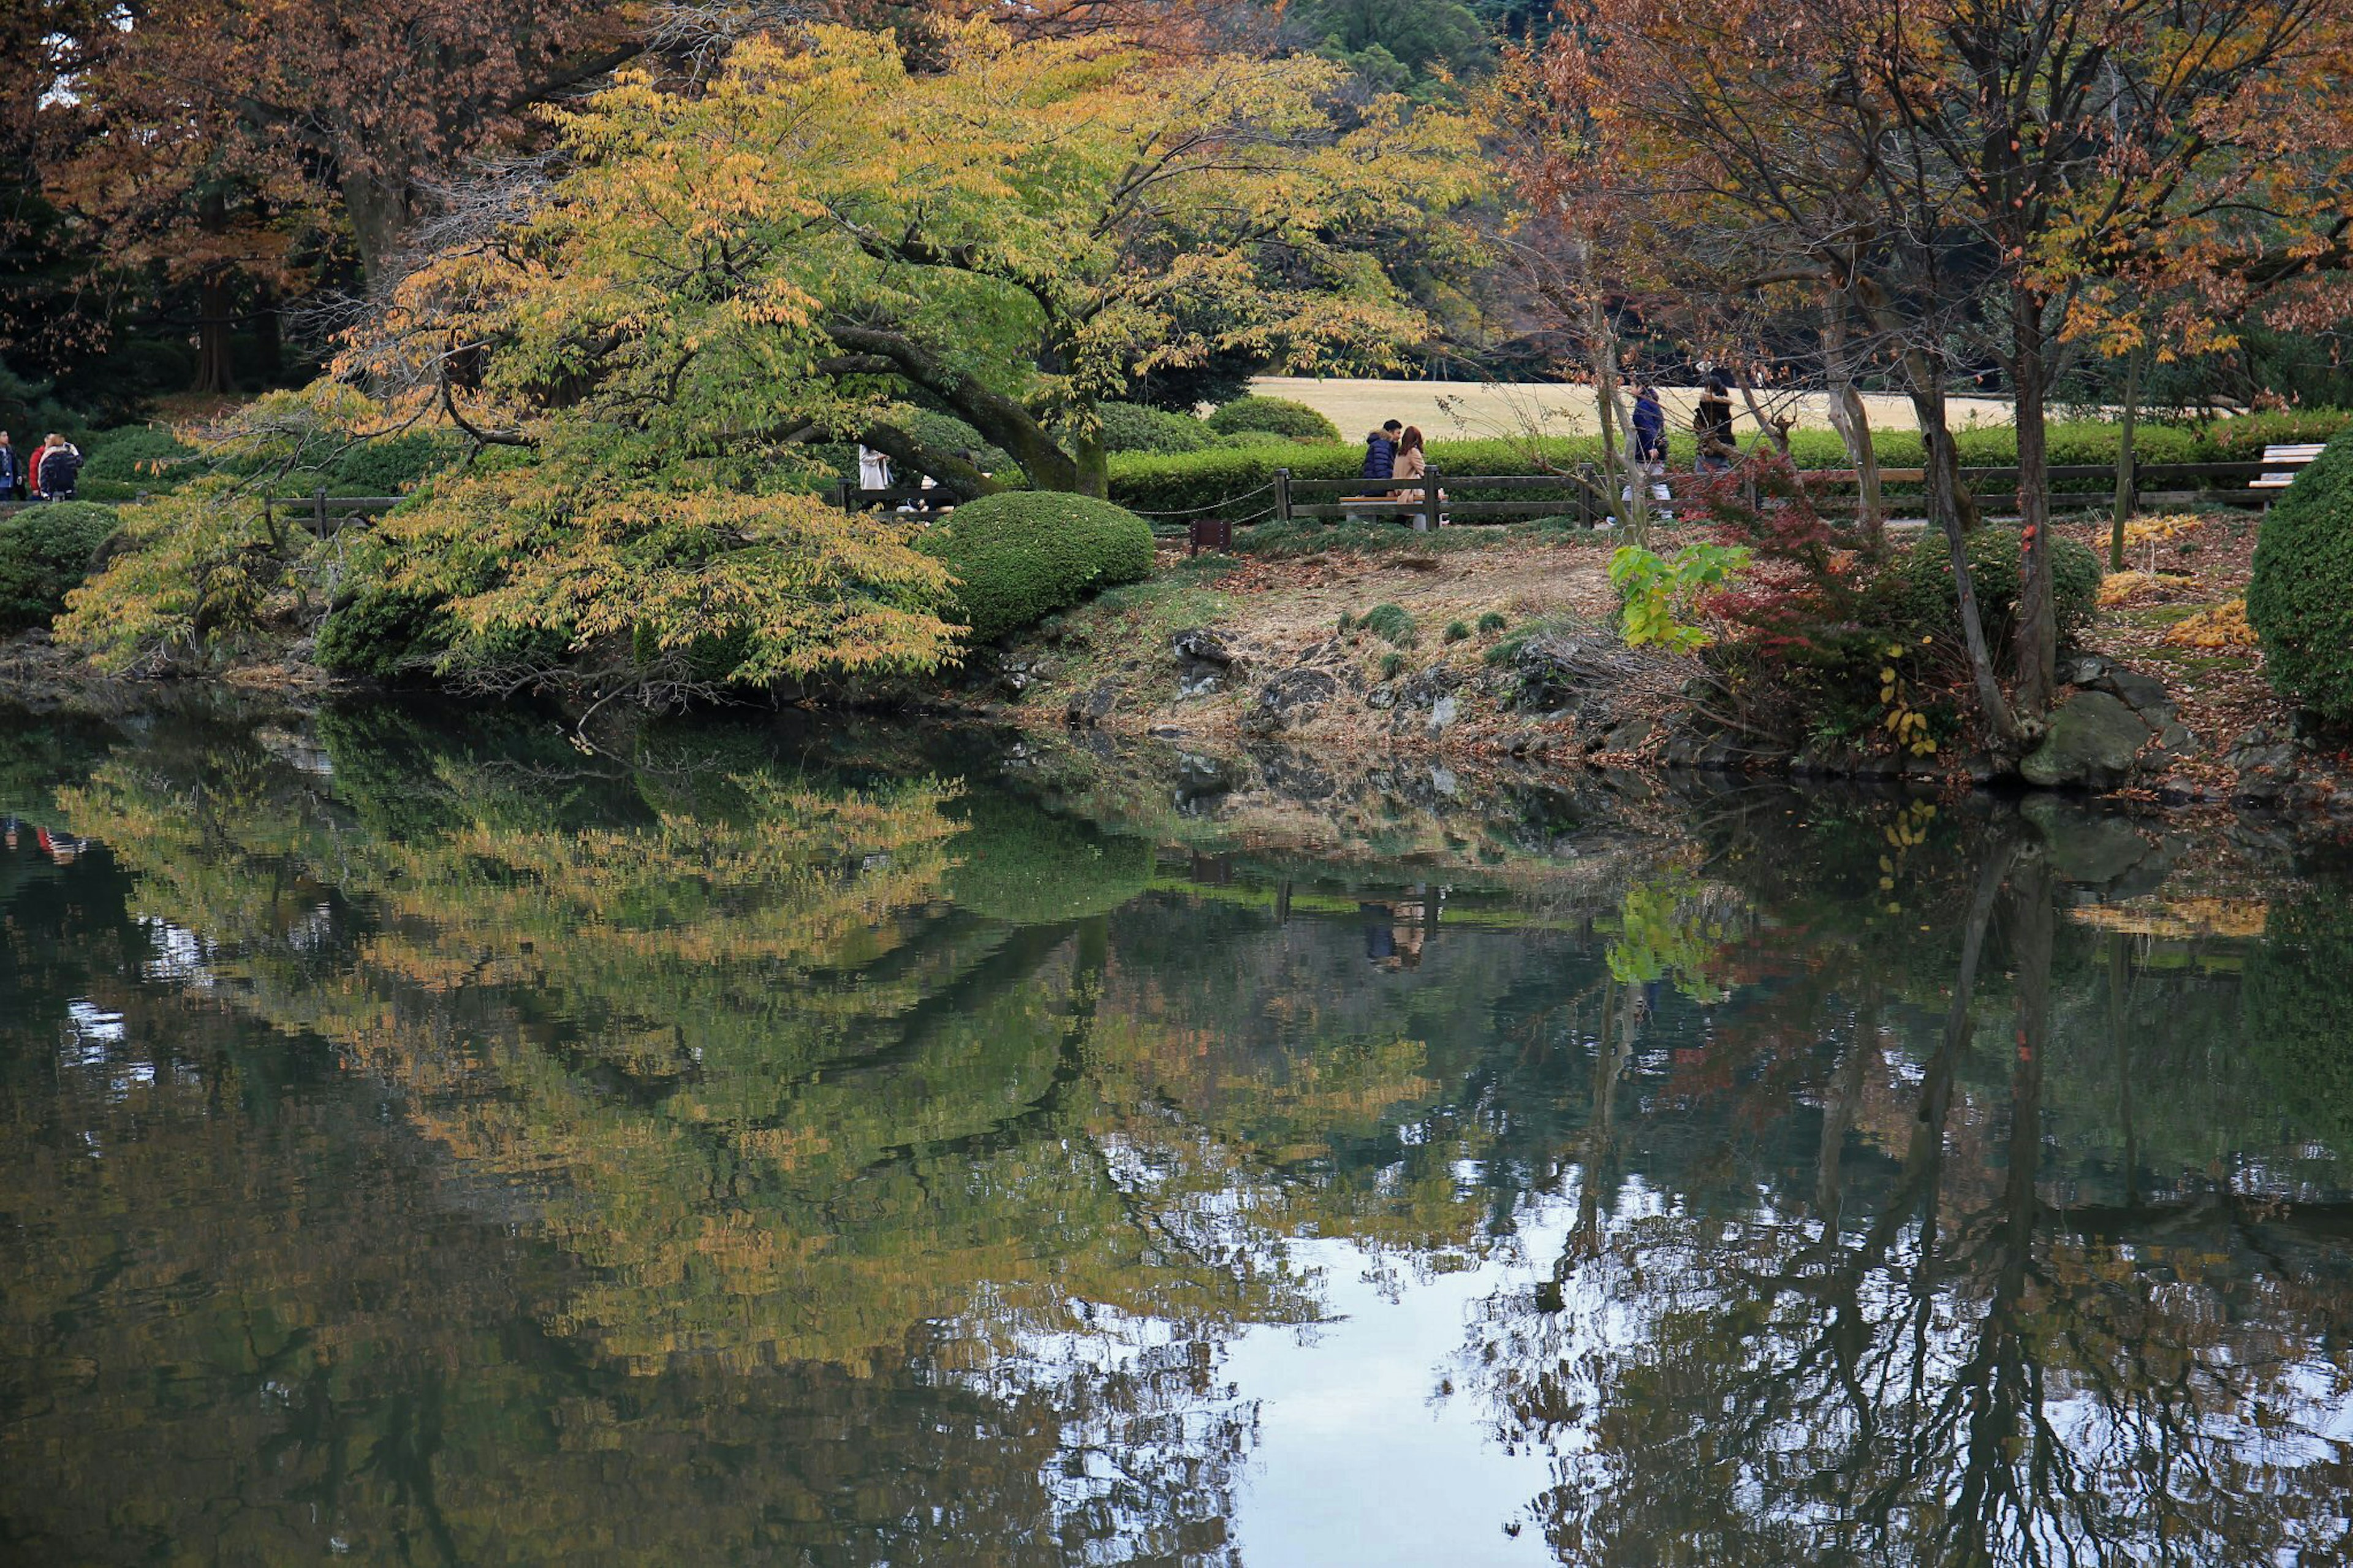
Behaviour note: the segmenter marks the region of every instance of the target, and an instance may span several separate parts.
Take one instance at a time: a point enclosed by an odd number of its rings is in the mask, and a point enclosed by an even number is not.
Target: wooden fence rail
[[[1612,482],[1589,462],[1573,470],[1536,474],[1445,475],[1432,468],[1416,481],[1301,477],[1286,467],[1273,469],[1271,484],[1248,492],[1250,509],[1267,511],[1274,521],[1366,518],[1409,521],[1418,532],[1437,527],[1440,520],[1491,522],[1549,516],[1574,516],[1583,527],[1591,528],[1612,517],[1622,479]],[[2156,507],[2216,503],[2261,508],[2279,492],[2249,484],[2279,467],[2278,462],[2251,461],[2134,465],[2128,506]],[[2052,510],[2107,510],[2113,503],[2117,465],[2054,465],[2047,470],[2052,487],[2096,482],[2097,490],[2052,489]],[[899,488],[869,489],[852,486],[838,489],[836,498],[847,509],[906,506],[912,516],[930,521],[954,504],[941,490]],[[1853,469],[1799,469],[1816,508],[1832,515],[1852,512],[1859,504],[1860,475]],[[2016,510],[2019,470],[2015,466],[1963,468],[1958,476],[1984,510],[2000,513]],[[1695,481],[1710,478],[1684,470],[1662,473],[1648,482],[1668,488],[1667,508],[1690,504]],[[1899,490],[1926,485],[1927,470],[1918,468],[1881,468],[1882,487]],[[1757,501],[1755,471],[1736,469],[1752,506]],[[1900,493],[1884,497],[1891,508],[1922,498]],[[1496,491],[1525,492],[1526,500],[1489,499]],[[1234,510],[1219,504],[1199,510],[1204,518]],[[1461,496],[1488,491],[1479,499],[1446,499],[1448,487]]]

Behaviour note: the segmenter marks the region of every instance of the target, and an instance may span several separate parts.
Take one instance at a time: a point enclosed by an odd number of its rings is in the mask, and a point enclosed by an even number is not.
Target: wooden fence
[[[1573,470],[1540,474],[1447,475],[1430,469],[1402,496],[1398,481],[1302,477],[1286,468],[1274,468],[1271,484],[1248,493],[1271,521],[1366,519],[1409,522],[1419,532],[1437,526],[1441,517],[1454,523],[1488,523],[1549,516],[1575,517],[1582,527],[1595,527],[1612,517],[1616,490],[1595,465],[1585,464]],[[2277,461],[2135,465],[2128,504],[2136,508],[2178,507],[2196,503],[2262,507],[2279,493],[2249,483],[2281,467]],[[2053,513],[2111,508],[2118,472],[2117,465],[2057,465],[2047,471],[2053,487],[2094,483],[2097,489],[2052,489],[2050,501]],[[954,504],[938,489],[840,488],[836,498],[846,509],[904,506],[911,515],[928,521]],[[1798,469],[1818,509],[1830,515],[1852,514],[1859,503],[1860,478],[1852,469]],[[1963,468],[1959,476],[1983,510],[1996,514],[2016,511],[2019,469],[2010,468]],[[1714,478],[1685,470],[1662,473],[1650,482],[1668,489],[1667,509],[1690,503],[1699,482]],[[1898,491],[1926,484],[1924,468],[1888,468],[1879,471],[1885,490]],[[1920,495],[1884,494],[1883,506],[1893,516],[1923,503]],[[1753,506],[1757,500],[1755,471],[1736,468]],[[1235,510],[1223,506],[1202,509],[1203,518]],[[1450,488],[1459,496],[1480,499],[1446,499]],[[1260,500],[1271,489],[1271,509]]]

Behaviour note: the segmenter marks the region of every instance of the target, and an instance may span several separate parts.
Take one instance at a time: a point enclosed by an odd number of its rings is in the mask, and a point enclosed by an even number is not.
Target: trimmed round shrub
[[[2353,432],[2336,437],[2286,489],[2260,525],[2246,601],[2247,617],[2262,641],[2267,675],[2280,693],[2334,721],[2353,720]]]
[[[117,528],[117,513],[113,507],[83,501],[30,504],[0,520],[0,635],[47,625],[62,609],[66,595],[84,581],[100,549]]]
[[[929,449],[952,455],[968,451],[982,470],[1003,479],[1018,468],[1008,451],[988,442],[976,427],[956,416],[932,410],[916,410],[899,421],[907,433]],[[905,482],[918,482],[910,475]],[[853,447],[852,476],[855,469]]]
[[[1983,527],[1968,536],[1967,551],[1975,592],[1989,644],[1998,658],[2010,647],[2014,633],[2021,583],[2021,542],[2018,530]],[[1900,606],[1913,635],[1939,635],[1957,639],[1962,635],[1947,542],[1941,531],[1930,530],[1896,564]],[[2075,541],[2054,535],[2052,543],[2057,629],[2063,640],[2087,625],[2095,607],[2102,569],[2095,552]]]
[[[1150,528],[1142,519],[1108,502],[1059,491],[1000,492],[963,504],[922,536],[918,547],[946,563],[957,581],[955,609],[976,642],[989,642],[1029,626],[1106,585],[1139,580],[1151,572],[1154,548]]]
[[[83,445],[86,459],[77,487],[86,492],[92,484],[121,485],[125,497],[139,490],[158,491],[168,489],[197,469],[195,449],[185,444],[168,428],[132,425],[94,433]]]
[[[343,451],[327,467],[324,475],[331,494],[393,496],[405,493],[436,472],[458,460],[464,449],[462,440],[438,431],[420,432],[358,443]],[[315,486],[318,478],[307,474],[297,477],[302,486]]]
[[[1314,442],[1339,442],[1342,435],[1330,419],[1314,408],[1293,400],[1247,395],[1224,405],[1209,416],[1206,423],[1211,430],[1222,436],[1244,431],[1267,432],[1290,439]]]
[[[1108,453],[1145,452],[1176,453],[1203,450],[1216,443],[1217,436],[1202,420],[1185,415],[1128,403],[1108,403],[1098,408],[1103,449]]]

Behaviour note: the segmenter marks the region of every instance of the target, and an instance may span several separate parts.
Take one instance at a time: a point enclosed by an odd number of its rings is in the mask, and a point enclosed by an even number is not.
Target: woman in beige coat
[[[1400,481],[1402,487],[1390,492],[1390,499],[1419,506],[1424,500],[1424,491],[1419,485],[1409,485],[1401,482],[1419,480],[1427,470],[1423,436],[1418,427],[1408,426],[1398,438],[1392,475],[1393,479]],[[1446,526],[1450,520],[1441,515],[1439,526]],[[1441,504],[1445,498],[1442,489],[1439,497]]]

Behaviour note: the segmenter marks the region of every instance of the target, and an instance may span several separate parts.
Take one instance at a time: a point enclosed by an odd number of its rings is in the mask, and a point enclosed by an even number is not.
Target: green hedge
[[[1999,659],[2011,645],[2021,584],[2021,540],[2018,530],[1987,527],[1969,534],[1968,550],[1973,584],[1986,635]],[[1901,601],[1912,635],[1939,635],[1957,641],[1961,634],[1948,544],[1943,533],[1930,530],[1895,565],[1901,579]],[[2053,536],[2052,549],[2057,626],[2063,641],[2090,622],[2103,569],[2094,551],[2072,539]]]
[[[1064,492],[1002,492],[963,504],[922,536],[918,547],[946,563],[957,579],[956,611],[976,642],[990,642],[1028,626],[1106,585],[1139,580],[1152,571],[1154,544],[1145,521],[1110,503]]]
[[[1249,395],[1225,404],[1209,416],[1206,423],[1212,431],[1224,436],[1245,432],[1263,432],[1297,441],[1337,443],[1343,437],[1330,419],[1314,408],[1294,400]]]
[[[1289,443],[1226,448],[1173,456],[1127,455],[1110,459],[1110,497],[1121,505],[1146,514],[1247,517],[1272,505],[1267,490],[1278,468],[1288,468],[1295,479],[1357,479],[1362,468],[1363,451],[1353,445]],[[1577,463],[1599,458],[1598,438],[1554,438],[1533,443],[1496,439],[1430,443],[1426,451],[1430,466],[1441,473],[1510,475],[1535,472],[1537,455],[1556,468],[1573,469]],[[1530,491],[1445,484],[1451,500],[1530,499]],[[1321,489],[1296,494],[1298,504],[1329,504],[1336,495]]]
[[[62,609],[67,593],[85,581],[96,553],[118,526],[115,508],[87,501],[34,503],[0,519],[0,633],[11,633],[46,625]]]
[[[1111,497],[1120,504],[1153,516],[1249,515],[1271,504],[1262,493],[1278,468],[1289,468],[1296,479],[1355,479],[1361,470],[1362,448],[1349,444],[1282,442],[1246,436],[1206,451],[1174,455],[1114,455],[1110,463]],[[1532,473],[1537,455],[1556,470],[1602,461],[1598,436],[1524,440],[1491,439],[1430,442],[1429,464],[1443,475]],[[2054,467],[2115,465],[2121,452],[2121,427],[2114,424],[2054,422],[2046,428],[2049,459]],[[2135,432],[2136,460],[2144,465],[2228,460],[2201,432],[2178,426],[2142,425]],[[1956,446],[1964,468],[2003,468],[2016,465],[2015,431],[2008,426],[1982,426],[1956,431]],[[1832,430],[1792,431],[1790,457],[1801,470],[1847,467],[1843,443]],[[1874,431],[1873,447],[1885,468],[1918,468],[1926,464],[1925,446],[1915,429],[1897,428]],[[1459,500],[1540,499],[1526,491],[1446,483],[1449,499]],[[2113,490],[2110,479],[2059,480],[2053,490],[2063,494],[2105,495]],[[1693,450],[1689,437],[1670,431],[1672,468],[1688,471]],[[1918,496],[1924,488],[1916,483],[1889,483],[1891,497]],[[1303,504],[1329,502],[1331,495],[1319,491],[1299,497]],[[1756,450],[1763,438],[1753,434],[1743,444]]]
[[[2263,647],[2266,673],[2281,693],[2335,721],[2353,720],[2353,432],[2338,436],[2288,487],[2263,521],[2253,554],[2247,600],[2247,615]]]
[[[2212,421],[2196,430],[2200,461],[2259,461],[2266,446],[2328,441],[2353,424],[2353,410],[2319,408],[2263,413]]]

